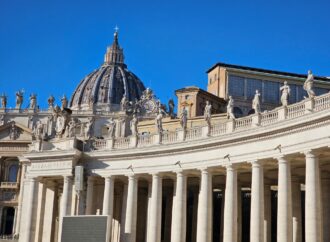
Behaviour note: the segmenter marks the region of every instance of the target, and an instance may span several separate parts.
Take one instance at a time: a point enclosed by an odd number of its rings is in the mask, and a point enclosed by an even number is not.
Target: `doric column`
[[[63,191],[61,199],[60,209],[59,214],[60,214],[59,223],[59,227],[58,232],[59,230],[58,236],[60,242],[61,240],[62,231],[63,217],[66,216],[68,214],[67,207],[68,209],[69,195],[69,187],[72,186],[72,181],[71,176],[64,176]]]
[[[21,170],[20,183],[20,188],[18,200],[18,204],[17,219],[15,230],[15,234],[19,234],[20,232],[21,219],[22,209],[22,205],[24,190],[25,176],[27,165],[28,164],[24,163],[23,162]]]
[[[223,234],[224,232],[223,242],[237,242],[237,171],[235,167],[231,164],[229,164],[226,168],[226,188],[225,192],[224,225],[224,229]]]
[[[161,230],[162,198],[162,179],[160,175],[156,173],[152,175],[152,190],[150,207],[149,220],[150,218],[148,229],[148,242],[160,242],[161,238]]]
[[[258,161],[252,161],[252,174],[251,197],[251,206],[250,229],[250,241],[259,242],[264,242],[264,179],[263,168],[262,164]]]
[[[130,175],[128,178],[128,188],[127,199],[126,212],[125,229],[125,233],[127,236],[126,242],[135,242],[136,240],[136,231],[137,211],[137,198],[138,184],[137,179],[134,175]]]
[[[87,184],[86,201],[86,209],[85,214],[88,215],[92,215],[93,204],[93,200],[94,182],[94,177],[90,176],[88,176],[87,180]]]
[[[186,219],[187,197],[187,178],[185,174],[184,175],[182,171],[178,171],[177,174],[174,200],[172,211],[172,219],[171,238],[171,242],[181,242],[186,240]]]
[[[293,238],[293,242],[301,242],[302,240],[302,227],[301,218],[301,185],[298,178],[293,178],[292,181],[292,224],[293,222],[292,228]]]
[[[31,231],[32,229],[33,210],[34,198],[36,197],[35,190],[37,178],[33,177],[28,180],[29,184],[29,188],[27,204],[26,217],[25,215],[26,220],[25,227],[25,233],[22,234],[24,235],[20,238],[20,242],[30,242]]]
[[[292,242],[292,215],[291,180],[291,171],[290,162],[283,158],[285,157],[279,157],[278,160],[278,198],[277,221],[277,242]]]
[[[308,242],[322,241],[322,228],[321,203],[320,184],[320,180],[319,159],[311,152],[309,151],[305,153],[306,159],[306,171],[305,194],[305,241]]]
[[[106,177],[105,176],[104,194],[103,201],[103,205],[102,214],[108,216],[107,237],[108,235],[107,241],[109,241],[109,237],[111,237],[111,231],[112,229],[111,224],[112,226],[113,211],[114,191],[114,181],[112,177],[110,176]]]
[[[264,242],[271,242],[271,186],[267,184],[267,185],[264,186]]]
[[[212,176],[207,169],[202,169],[201,172],[201,178],[199,196],[198,202],[197,233],[197,241],[200,242],[206,242],[210,241],[211,235],[209,230],[212,225],[210,222],[210,213],[209,209],[210,205],[210,200],[212,200],[212,196],[210,193],[212,185]]]

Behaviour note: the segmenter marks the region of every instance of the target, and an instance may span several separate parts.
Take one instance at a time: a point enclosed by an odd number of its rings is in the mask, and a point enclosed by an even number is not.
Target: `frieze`
[[[33,163],[31,165],[31,170],[48,170],[52,169],[53,170],[66,168],[72,168],[72,161],[54,161],[56,162],[51,162]]]

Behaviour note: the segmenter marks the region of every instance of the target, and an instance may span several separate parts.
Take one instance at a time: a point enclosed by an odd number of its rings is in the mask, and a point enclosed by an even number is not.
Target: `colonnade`
[[[300,198],[301,194],[300,183],[291,176],[291,162],[284,156],[280,156],[275,158],[278,166],[277,183],[277,193],[277,242],[302,242],[302,228]],[[312,151],[304,152],[305,164],[305,242],[323,241],[323,225],[320,168],[318,157]],[[270,201],[270,184],[265,184],[264,165],[263,160],[254,160],[249,162],[251,166],[251,175],[250,242],[270,242],[270,204],[264,201]],[[240,242],[240,231],[238,223],[240,211],[239,207],[240,199],[238,191],[240,191],[238,180],[240,163],[230,163],[224,164],[226,177],[224,193],[223,222],[220,241],[225,242]],[[214,168],[201,168],[198,173],[200,178],[197,211],[196,242],[214,242],[212,236],[213,217],[212,195],[213,191],[212,182],[213,177],[216,173]],[[187,221],[187,180],[191,173],[187,170],[180,169],[175,171],[173,201],[171,220],[171,232],[170,236],[171,242],[181,242],[186,241]],[[149,185],[148,211],[146,217],[146,242],[161,242],[162,220],[162,194],[163,172],[151,174]],[[127,242],[143,242],[137,241],[138,187],[138,182],[142,174],[129,174],[127,178],[127,191],[123,202],[124,210],[123,231],[120,241]],[[111,221],[113,219],[115,198],[114,193],[117,176],[104,176],[104,187],[102,215],[108,215]],[[59,236],[61,232],[62,217],[68,214],[69,192],[72,180],[70,176],[64,176],[63,181],[63,190],[59,211]],[[26,234],[19,241],[30,242],[32,224],[34,196],[29,196],[27,204],[25,227]],[[94,183],[93,178],[88,178],[86,194],[86,214],[92,214],[93,195]],[[29,194],[35,194],[36,178],[29,178]],[[107,228],[109,236],[111,233],[111,222]]]

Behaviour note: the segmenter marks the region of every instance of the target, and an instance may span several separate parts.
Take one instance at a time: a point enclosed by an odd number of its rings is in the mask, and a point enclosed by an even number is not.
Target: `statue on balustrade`
[[[262,113],[261,112],[260,97],[260,95],[259,90],[256,90],[256,92],[252,102],[252,110],[253,108],[256,114]]]
[[[4,94],[2,94],[0,98],[1,98],[1,108],[4,108],[5,109],[7,105],[7,96]]]
[[[187,111],[185,107],[183,107],[180,117],[180,124],[183,130],[186,130],[187,129],[187,125],[188,115]]]
[[[204,110],[204,119],[206,122],[208,127],[210,128],[211,126],[211,118],[212,110],[212,106],[208,100],[207,99],[206,104]]]
[[[93,132],[94,119],[93,118],[89,118],[88,122],[86,123],[85,130],[85,138],[88,139],[92,138]]]
[[[18,90],[20,91],[16,92],[16,107],[14,108],[18,109],[22,109],[21,108],[23,101],[23,97],[24,91],[22,90]]]
[[[113,138],[115,137],[116,123],[112,117],[109,121],[108,125],[107,123],[108,132],[108,136],[109,138]]]
[[[54,109],[54,105],[55,99],[53,95],[50,95],[47,101],[48,101],[48,108],[49,110],[53,110]]]
[[[36,109],[36,105],[37,99],[36,101],[37,95],[32,93],[32,95],[31,93],[29,98],[30,100],[29,108],[35,110]]]
[[[229,95],[229,98],[227,106],[227,118],[230,119],[235,119],[235,116],[233,111],[234,109],[234,100],[231,95],[230,97]]]
[[[280,90],[282,94],[281,95],[281,100],[282,106],[287,107],[289,103],[290,90],[290,86],[287,83],[287,81],[285,81],[283,86],[280,87]]]
[[[175,105],[173,99],[171,98],[168,103],[169,111],[169,116],[172,118],[174,118],[174,111]]]
[[[62,137],[66,130],[66,128],[71,117],[72,110],[66,108],[62,110],[57,106],[54,107],[53,114],[54,120],[56,120],[55,127],[56,137],[61,138],[63,138]]]
[[[138,117],[137,119],[136,114],[133,114],[133,117],[130,123],[130,128],[133,136],[139,135],[138,134]]]
[[[163,132],[163,128],[162,124],[163,114],[162,110],[159,107],[158,113],[155,120],[156,128],[158,134],[162,134]]]
[[[308,94],[308,98],[313,98],[315,97],[315,93],[313,89],[314,77],[311,70],[308,70],[308,73],[307,78],[303,86],[304,89],[307,93]]]
[[[38,121],[35,126],[34,129],[34,131],[33,132],[36,139],[37,140],[42,140],[44,135],[44,126],[42,122],[40,121]]]
[[[66,96],[64,94],[61,99],[62,107],[61,106],[62,110],[66,108],[67,108],[68,104],[68,100]]]

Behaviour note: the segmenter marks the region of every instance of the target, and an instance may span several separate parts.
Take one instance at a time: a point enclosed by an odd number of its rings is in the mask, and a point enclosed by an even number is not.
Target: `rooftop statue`
[[[260,99],[260,95],[259,90],[256,90],[256,92],[252,102],[252,109],[254,109],[255,113],[259,114],[260,113],[261,113]]]
[[[159,107],[158,112],[158,113],[156,117],[155,122],[156,126],[157,134],[162,134],[163,132],[163,128],[162,124],[163,114],[162,110]]]
[[[130,127],[132,135],[134,136],[138,135],[138,117],[137,119],[136,114],[133,114],[133,117],[131,121],[130,122]]]
[[[29,108],[34,110],[35,108],[36,110],[36,105],[37,99],[36,101],[37,95],[32,93],[32,95],[31,93],[29,98],[30,100]]]
[[[112,117],[109,121],[109,123],[107,125],[108,130],[108,134],[109,138],[113,138],[115,137],[116,123]]]
[[[290,87],[287,83],[287,81],[285,81],[283,86],[280,87],[280,90],[282,94],[281,95],[281,100],[282,106],[287,107],[289,102],[290,90],[291,92]]]
[[[208,100],[207,99],[206,104],[204,110],[204,119],[206,122],[208,127],[210,128],[211,126],[211,118],[212,106]]]
[[[93,118],[89,118],[88,122],[86,123],[85,130],[85,138],[87,139],[91,139],[93,134],[93,130],[94,120]]]
[[[168,113],[171,118],[174,118],[174,111],[175,105],[173,99],[171,98],[168,103],[169,111],[169,113]]]
[[[61,99],[62,107],[61,105],[62,110],[66,108],[67,108],[68,104],[68,100],[66,96],[64,94]]]
[[[234,100],[231,95],[230,97],[229,95],[229,98],[227,106],[227,118],[230,119],[235,119],[235,116],[233,111],[234,109]]]
[[[49,110],[51,110],[55,107],[54,106],[55,99],[53,95],[50,95],[47,101],[48,101],[48,106]]]
[[[304,89],[307,93],[308,94],[308,98],[313,98],[315,97],[315,93],[313,89],[314,77],[311,70],[308,70],[308,73],[307,78],[303,86]]]
[[[42,122],[40,121],[38,121],[35,126],[34,129],[33,133],[34,133],[35,138],[38,140],[42,140],[44,135],[44,126]]]
[[[21,108],[23,101],[23,97],[24,91],[22,90],[18,90],[20,91],[16,92],[16,107],[14,108],[18,109],[22,109]]]
[[[6,94],[3,93],[0,97],[1,99],[1,108],[4,108],[5,109],[7,105],[7,98]]]
[[[187,111],[185,107],[183,107],[180,117],[180,124],[183,130],[186,130],[187,129],[187,125],[188,115]]]
[[[67,137],[72,138],[73,136],[74,138],[76,134],[75,133],[75,129],[77,125],[77,124],[74,119],[71,119],[71,121],[69,121],[67,128]]]

